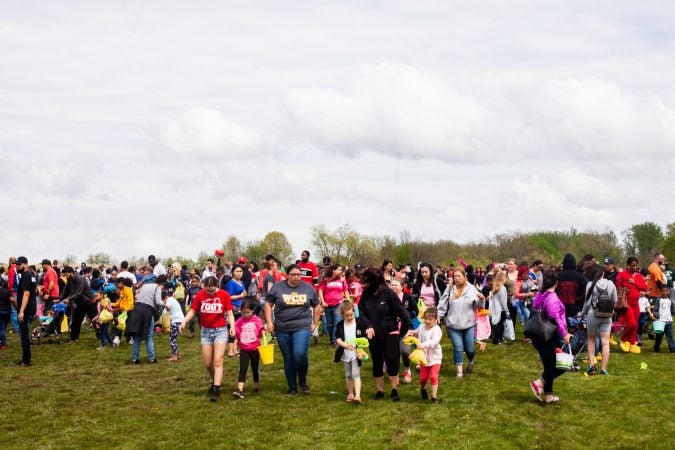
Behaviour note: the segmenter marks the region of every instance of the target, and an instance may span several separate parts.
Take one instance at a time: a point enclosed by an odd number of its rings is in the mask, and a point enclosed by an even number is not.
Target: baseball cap
[[[16,264],[27,264],[28,262],[27,258],[24,256],[19,256],[16,260]]]
[[[604,264],[615,264],[615,261],[613,257],[605,257],[604,262]]]
[[[355,270],[359,270],[363,269],[363,266],[361,264],[357,263],[358,264],[355,264],[354,268]]]
[[[330,265],[331,263],[331,258],[329,256],[325,256],[323,259],[323,264],[326,265]]]

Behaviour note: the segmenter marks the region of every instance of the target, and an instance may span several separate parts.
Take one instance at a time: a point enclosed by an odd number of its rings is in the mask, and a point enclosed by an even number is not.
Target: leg
[[[432,400],[437,398],[438,386],[439,376],[441,365],[437,364],[430,367],[430,371],[431,395]]]
[[[149,362],[154,362],[155,360],[154,342],[153,338],[154,332],[154,317],[150,317],[150,324],[148,328],[148,332],[145,338],[146,346],[147,357]]]
[[[245,351],[241,351],[239,357],[240,366],[239,370],[238,379],[238,390],[243,392],[244,387],[250,359],[250,353]]]
[[[141,339],[141,335],[136,333],[132,335],[133,339],[132,348],[132,361],[135,361],[139,360],[139,356]]]
[[[215,377],[214,374],[213,358],[214,352],[214,344],[202,344],[201,346],[203,361],[203,363],[209,374],[212,380],[212,385]],[[134,342],[135,345],[135,339]]]
[[[169,336],[169,343],[171,355],[177,357],[179,353],[178,346],[178,339],[180,323],[171,323],[170,331]]]
[[[610,332],[600,332],[601,347],[601,351],[602,361],[601,370],[606,371],[608,366],[610,351],[610,346],[609,342]],[[589,354],[590,356],[590,351]]]
[[[348,402],[352,400],[354,396],[354,385],[352,373],[352,363],[350,360],[349,362],[343,361],[344,370],[347,390],[348,394],[347,400]]]
[[[385,345],[384,356],[387,367],[387,371],[392,389],[396,389],[399,383],[399,379],[400,349],[399,343],[400,339],[400,335],[388,335],[384,341]]]
[[[595,330],[593,330],[593,335],[589,330],[588,337],[588,341],[587,348],[589,368],[593,367],[597,364],[596,357],[596,337]],[[603,356],[603,363],[604,361],[604,354]]]
[[[297,391],[297,370],[293,354],[293,348],[292,333],[287,331],[277,331],[277,340],[284,359],[284,371],[289,391]]]
[[[377,393],[383,393],[383,378],[384,370],[383,372],[384,356],[384,340],[375,336],[373,339],[369,340],[369,347],[371,352],[372,364],[372,372],[375,382]]]
[[[248,353],[250,357],[252,373],[254,384],[257,386],[260,381],[260,372],[259,370],[260,356],[259,351],[255,350]]]
[[[466,353],[469,363],[472,364],[475,357],[475,344],[474,346],[475,338],[475,326],[462,330],[463,338],[463,342],[464,352]]]
[[[544,369],[542,374],[540,380],[537,380],[537,384],[542,387],[545,395],[550,397],[553,393],[553,383],[554,379],[566,372],[555,367],[556,362],[555,353],[556,344],[554,339],[550,342],[545,342],[533,339],[532,343],[539,353]]]
[[[223,360],[225,352],[226,344],[224,340],[215,340],[213,347],[213,357],[212,361],[213,369],[213,381],[214,387],[220,387],[222,381],[223,371]]]
[[[665,324],[664,334],[667,339],[669,347],[669,351],[672,353],[675,352],[675,340],[673,337],[673,322],[669,322]]]
[[[308,350],[310,334],[309,330],[298,330],[293,332],[292,340],[293,350],[293,354],[297,371],[298,382],[302,388],[307,385],[308,361]]]
[[[351,362],[352,366],[351,374],[352,376],[354,392],[354,398],[360,402],[361,386],[360,367],[358,366],[358,362],[356,359]]]
[[[6,339],[6,335],[7,325],[10,321],[11,313],[7,314],[3,313],[0,313],[0,347],[6,347],[7,343]]]
[[[448,332],[450,336],[452,342],[453,348],[453,361],[456,368],[458,378],[463,376],[463,371],[462,367],[463,363],[464,345],[463,336],[461,331],[450,328],[448,328]],[[473,342],[471,344],[473,347]]]
[[[33,316],[28,315],[24,315],[24,321],[19,323],[19,327],[21,343],[22,347],[22,362],[26,364],[30,364],[32,359],[30,340],[29,330],[30,324],[33,320]]]
[[[328,329],[328,333],[330,338],[331,344],[335,344],[335,327],[337,323],[341,320],[341,316],[339,308],[339,305],[337,306],[327,308],[326,313]]]
[[[72,321],[70,331],[70,340],[78,340],[80,335],[81,327],[83,321],[86,314],[86,307],[82,306],[77,306],[72,315]]]
[[[13,306],[11,306],[11,314],[10,318],[12,326],[13,331],[18,333],[19,329],[18,314],[16,308]]]
[[[107,332],[107,325],[109,324],[101,324],[100,343],[100,347],[103,348],[105,347],[106,340],[105,335]]]
[[[633,306],[630,302],[627,309],[622,316],[622,319],[625,326],[621,339],[622,343],[627,342],[631,344],[636,342],[637,332],[637,321],[633,311]],[[638,312],[639,314],[639,307]]]
[[[424,367],[420,367],[420,385],[421,389],[425,389],[429,378],[430,372],[430,366],[422,366]]]

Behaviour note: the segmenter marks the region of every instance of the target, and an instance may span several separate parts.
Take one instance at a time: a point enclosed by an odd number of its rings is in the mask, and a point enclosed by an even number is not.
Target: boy
[[[655,300],[654,309],[654,314],[655,318],[665,323],[664,333],[655,334],[654,352],[658,353],[660,350],[660,345],[664,335],[666,336],[668,343],[670,353],[675,353],[675,341],[673,338],[673,322],[672,315],[675,314],[675,304],[670,299],[670,290],[666,285],[661,288],[661,297]]]

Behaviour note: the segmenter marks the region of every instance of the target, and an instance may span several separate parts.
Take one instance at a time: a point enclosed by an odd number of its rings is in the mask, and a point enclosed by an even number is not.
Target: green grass
[[[416,383],[400,387],[402,402],[375,401],[369,361],[364,364],[363,405],[347,405],[342,366],[333,363],[333,352],[324,341],[310,348],[310,396],[287,397],[280,352],[276,350],[275,363],[262,369],[262,392],[256,396],[247,391],[244,401],[229,397],[236,384],[238,360],[226,358],[222,401],[212,404],[205,397],[210,380],[202,366],[198,339],[179,338],[183,359],[178,363],[130,365],[130,346],[98,352],[94,333],[88,332],[79,342],[34,346],[34,366],[30,368],[15,367],[21,353],[17,335],[9,335],[10,349],[0,352],[0,362],[4,400],[0,415],[0,440],[2,448],[226,448],[342,448],[350,446],[365,448],[563,448],[674,448],[675,424],[672,419],[675,395],[674,355],[652,353],[650,340],[641,355],[613,353],[609,364],[610,377],[585,377],[580,373],[568,373],[556,380],[555,391],[562,398],[558,405],[544,405],[535,400],[527,383],[541,372],[539,358],[531,346],[519,342],[512,345],[491,346],[476,358],[475,373],[460,381],[454,378],[449,340],[444,339],[444,366],[441,372],[440,395],[444,402],[436,406],[420,400]],[[167,336],[154,337],[159,359],[168,356]],[[642,361],[648,364],[649,370],[639,369]]]

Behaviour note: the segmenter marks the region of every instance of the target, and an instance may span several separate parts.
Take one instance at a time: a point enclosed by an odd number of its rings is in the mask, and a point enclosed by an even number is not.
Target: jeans
[[[448,333],[450,336],[453,346],[453,358],[455,366],[461,366],[463,363],[463,353],[466,353],[469,361],[473,361],[475,354],[474,344],[475,338],[475,325],[463,330],[458,330],[448,327]]]
[[[673,337],[673,322],[666,322],[664,330],[664,333],[655,334],[655,338],[654,349],[655,352],[659,352],[661,343],[662,343],[663,337],[665,335],[668,342],[670,352],[675,352],[675,340]]]
[[[547,342],[536,339],[532,339],[532,344],[539,353],[544,369],[541,378],[544,384],[544,394],[553,394],[553,380],[564,373],[566,371],[556,368],[556,361],[555,350],[558,345],[556,338],[548,342]]]
[[[309,328],[300,330],[288,331],[277,331],[277,340],[284,359],[284,370],[289,390],[297,390],[298,383],[302,386],[306,384],[306,380],[308,368],[308,350],[310,334]]]
[[[154,317],[150,316],[150,322],[148,328],[148,333],[145,338],[146,344],[146,348],[148,359],[151,362],[155,360],[155,356],[153,336],[154,332]],[[142,338],[139,334],[133,334],[132,355],[132,360],[139,360],[140,345]]]
[[[110,323],[105,323],[100,325],[100,339],[101,347],[105,347],[106,342],[108,342],[112,348],[113,342],[109,334],[109,327]]]
[[[31,362],[32,357],[30,339],[29,328],[34,316],[24,314],[24,321],[19,323],[19,328],[21,341],[22,351],[22,361],[27,364]]]
[[[18,313],[15,307],[11,305],[11,320],[12,328],[14,332],[18,332],[19,330]]]
[[[528,309],[526,306],[526,302],[522,300],[517,300],[515,303],[516,310],[518,311],[519,320],[522,326],[528,319],[530,314]]]
[[[335,305],[337,306],[327,307],[325,311],[325,315],[327,326],[327,332],[329,336],[331,344],[335,343],[336,339],[335,334],[335,327],[340,320],[341,320],[340,305]]]
[[[9,312],[4,312],[0,313],[0,346],[7,346],[6,335],[7,326],[11,319],[11,312],[7,311]]]

